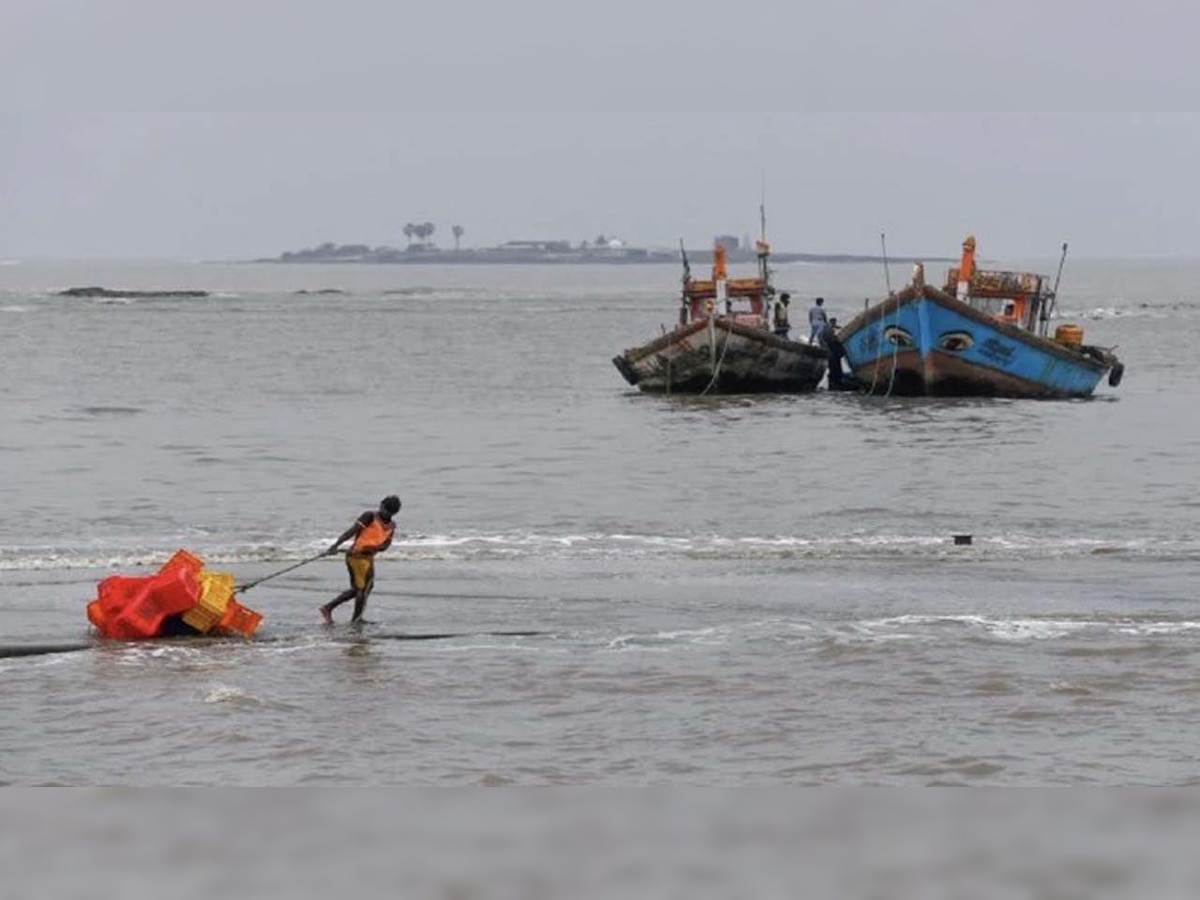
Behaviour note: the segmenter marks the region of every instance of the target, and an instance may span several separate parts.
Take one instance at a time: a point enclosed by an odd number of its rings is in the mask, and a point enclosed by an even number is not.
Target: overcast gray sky
[[[0,11],[0,166],[0,257],[161,257],[191,259],[265,255],[327,240],[401,244],[405,221],[433,220],[445,244],[451,224],[463,224],[469,246],[525,237],[584,239],[604,231],[641,244],[706,243],[715,232],[754,229],[762,172],[766,174],[772,239],[782,249],[872,253],[884,227],[895,252],[954,254],[964,232],[976,232],[988,256],[1053,256],[1063,239],[1081,256],[1200,256],[1196,161],[1200,156],[1200,113],[1102,112],[1196,104],[1200,81],[1193,43],[1200,30],[1200,4],[1163,0],[1129,3],[1014,0],[983,5],[939,0],[784,3],[523,0],[419,4],[389,0],[208,0],[3,0]],[[405,112],[53,112],[83,106],[167,109],[406,108]],[[811,112],[585,112],[700,106],[747,110],[800,107]],[[1041,109],[1049,105],[1092,113],[954,112],[965,109]],[[934,113],[818,111],[908,106],[946,110]]]

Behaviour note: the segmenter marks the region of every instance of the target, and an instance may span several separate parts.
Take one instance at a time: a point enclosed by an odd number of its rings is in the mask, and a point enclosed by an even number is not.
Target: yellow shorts
[[[352,585],[355,590],[363,590],[368,589],[373,585],[374,575],[374,556],[346,554],[346,563]]]

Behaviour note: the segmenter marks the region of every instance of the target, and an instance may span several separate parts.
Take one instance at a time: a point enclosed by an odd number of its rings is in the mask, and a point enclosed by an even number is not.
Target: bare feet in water
[[[319,609],[325,624],[329,625],[333,625],[332,612],[325,606],[321,606]]]

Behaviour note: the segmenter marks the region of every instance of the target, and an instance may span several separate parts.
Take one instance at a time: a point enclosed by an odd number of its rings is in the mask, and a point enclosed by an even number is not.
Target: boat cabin
[[[736,279],[728,279],[726,247],[718,243],[714,248],[714,260],[711,280],[693,280],[686,264],[681,301],[679,325],[683,326],[713,316],[732,319],[735,323],[756,327],[769,328],[769,302],[774,290],[767,277],[766,260],[769,251],[765,242],[759,242],[760,277]]]
[[[1037,331],[1041,320],[1044,306],[1053,296],[1047,289],[1045,276],[1024,272],[979,270],[975,266],[975,238],[969,236],[964,243],[961,265],[948,271],[945,290],[959,300],[1003,323],[1033,332]]]

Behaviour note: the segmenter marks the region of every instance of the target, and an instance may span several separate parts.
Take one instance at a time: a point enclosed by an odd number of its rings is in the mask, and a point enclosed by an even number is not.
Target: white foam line
[[[399,540],[382,559],[443,560],[500,559],[542,555],[589,558],[703,556],[708,558],[767,559],[806,555],[815,559],[928,558],[963,560],[1083,558],[1098,552],[1156,555],[1200,554],[1200,541],[1150,538],[1115,540],[1093,537],[1049,537],[1010,533],[977,538],[974,547],[954,547],[946,535],[853,534],[828,538],[800,536],[644,535],[624,533],[571,533],[565,534],[503,533],[496,534],[424,535]],[[99,546],[82,553],[60,548],[40,547],[0,547],[0,571],[83,569],[112,570],[160,566],[179,546],[187,546],[211,564],[287,564],[310,556],[325,543],[317,540],[294,543],[268,543],[239,547],[207,547],[193,535],[182,535],[170,546],[142,552]]]
[[[440,642],[436,645],[427,647],[429,651],[437,653],[456,653],[468,651],[520,651],[537,653],[546,652],[547,648],[538,647],[516,643],[508,644],[459,644]]]
[[[1169,622],[1139,622],[1126,620],[1082,619],[991,618],[978,615],[905,615],[889,618],[864,621],[850,627],[863,630],[864,634],[876,636],[879,629],[935,627],[942,625],[955,625],[983,631],[997,640],[1008,641],[1053,640],[1085,632],[1145,637],[1178,634],[1200,630],[1200,622],[1193,621]]]

